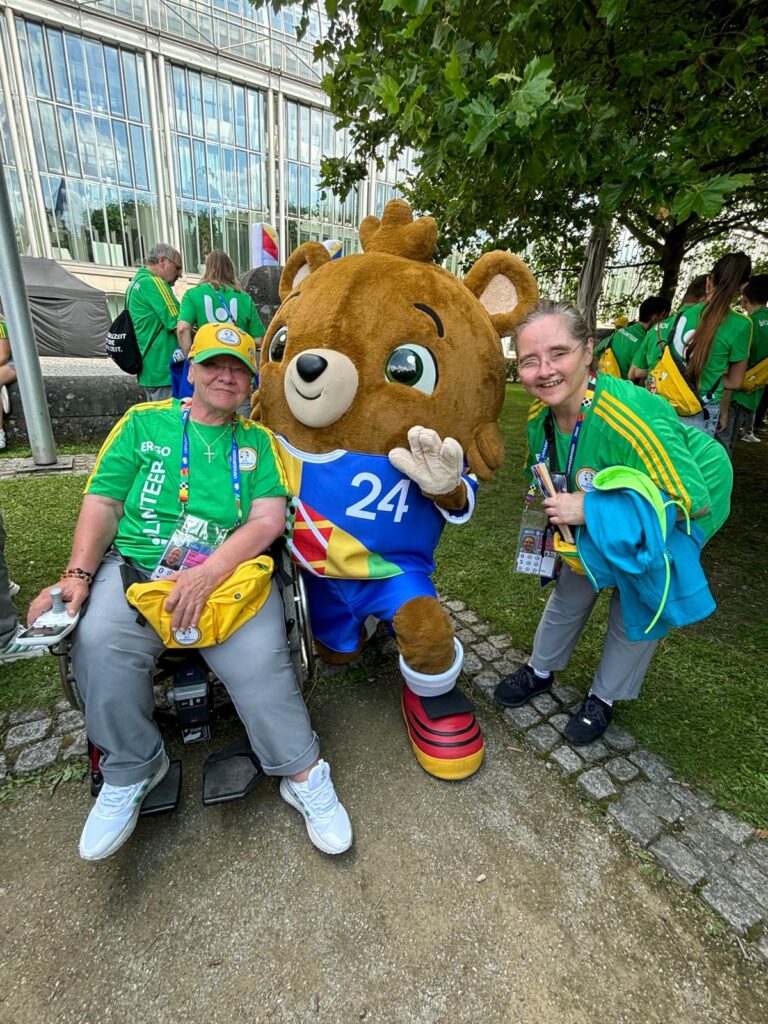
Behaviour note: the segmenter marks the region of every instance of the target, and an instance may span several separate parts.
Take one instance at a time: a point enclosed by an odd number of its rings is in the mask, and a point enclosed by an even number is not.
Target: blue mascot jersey
[[[458,515],[442,510],[420,492],[418,485],[391,464],[387,456],[348,452],[342,450],[316,455],[296,450],[281,436],[276,437],[293,498],[289,507],[289,544],[293,558],[305,570],[315,575],[338,579],[384,579],[411,572],[431,574],[434,570],[434,553],[445,522],[462,523],[469,519],[473,510],[477,481],[473,476],[463,474],[468,496],[467,506]]]

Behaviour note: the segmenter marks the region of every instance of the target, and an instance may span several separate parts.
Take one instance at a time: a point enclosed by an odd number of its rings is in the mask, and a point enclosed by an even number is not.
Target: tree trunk
[[[611,225],[603,226],[594,226],[586,249],[584,262],[579,279],[577,303],[586,319],[590,333],[594,333],[596,322],[596,310],[601,291],[605,267],[609,250]]]
[[[686,251],[686,246],[689,230],[689,221],[674,227],[664,236],[662,253],[660,263],[663,274],[662,284],[660,290],[661,296],[672,302],[677,288],[680,267]]]

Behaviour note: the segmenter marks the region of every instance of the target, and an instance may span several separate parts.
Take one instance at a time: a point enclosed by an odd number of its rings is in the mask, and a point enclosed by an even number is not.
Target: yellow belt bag
[[[650,372],[647,386],[648,390],[661,396],[668,400],[675,409],[679,416],[692,416],[702,411],[702,404],[699,397],[686,379],[673,353],[671,343],[665,349],[657,364]]]
[[[747,370],[741,390],[746,393],[750,393],[758,389],[768,385],[768,358],[765,358]]]
[[[166,611],[165,604],[174,586],[174,581],[165,579],[133,583],[126,589],[126,598],[156,631],[166,647],[177,649],[212,646],[225,640],[257,613],[268,597],[274,565],[271,557],[264,555],[241,564],[229,578],[213,591],[204,608],[197,626],[184,630],[172,628],[173,613]]]

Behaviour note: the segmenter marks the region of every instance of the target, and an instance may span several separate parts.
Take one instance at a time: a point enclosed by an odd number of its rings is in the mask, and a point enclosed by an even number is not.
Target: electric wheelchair
[[[177,727],[184,745],[209,741],[217,721],[237,717],[226,690],[196,651],[174,650],[164,651],[156,663],[154,682],[156,699],[155,717],[160,726],[171,725]],[[314,680],[315,662],[305,585],[299,570],[291,560],[283,539],[274,542],[268,553],[274,560],[274,578],[283,599],[285,625],[293,668],[299,686],[303,689]],[[240,799],[249,794],[264,775],[244,732],[241,738],[223,749],[208,756],[203,766],[203,804],[207,806]],[[163,781],[149,793],[142,805],[141,816],[175,810],[181,793],[182,760],[174,759]],[[74,676],[67,638],[49,650],[57,658],[63,693],[73,708],[84,711],[84,704]],[[88,740],[88,750],[92,796],[97,797],[103,781],[99,767],[101,752]]]

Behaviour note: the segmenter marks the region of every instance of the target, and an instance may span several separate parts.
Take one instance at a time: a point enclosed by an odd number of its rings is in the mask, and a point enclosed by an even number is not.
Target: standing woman
[[[711,436],[726,428],[732,393],[741,389],[747,367],[752,331],[750,318],[731,310],[731,305],[748,281],[751,273],[751,258],[742,252],[725,254],[715,264],[707,280],[707,299],[681,312],[673,327],[672,342],[677,352],[686,361],[689,377],[696,385],[701,397],[702,411],[692,416],[681,418],[683,422],[699,428]]]
[[[517,330],[516,351],[521,382],[534,400],[528,415],[529,470],[534,463],[546,462],[550,473],[564,476],[568,490],[543,501],[551,525],[585,525],[584,498],[597,471],[622,465],[639,471],[671,498],[679,501],[709,539],[728,517],[732,479],[731,465],[722,446],[702,432],[682,424],[671,404],[625,380],[589,372],[594,344],[581,313],[570,304],[542,301]],[[565,562],[536,631],[531,661],[500,682],[493,696],[505,707],[517,707],[553,687],[554,672],[565,669],[589,618],[598,596],[574,551],[573,568]],[[611,596],[607,633],[600,663],[585,701],[570,718],[563,732],[571,744],[587,744],[602,735],[610,720],[614,701],[637,698],[658,640],[628,641],[618,589]]]
[[[186,357],[191,346],[194,330],[208,323],[219,324],[232,323],[256,340],[264,335],[264,327],[251,297],[242,289],[237,281],[233,262],[223,250],[215,249],[206,258],[205,270],[199,284],[187,290],[182,299],[177,328],[177,335],[180,347]]]
[[[17,379],[5,320],[0,316],[0,449],[4,449],[6,445],[6,436],[4,428],[4,415],[10,412],[10,402],[7,385],[14,383]]]

